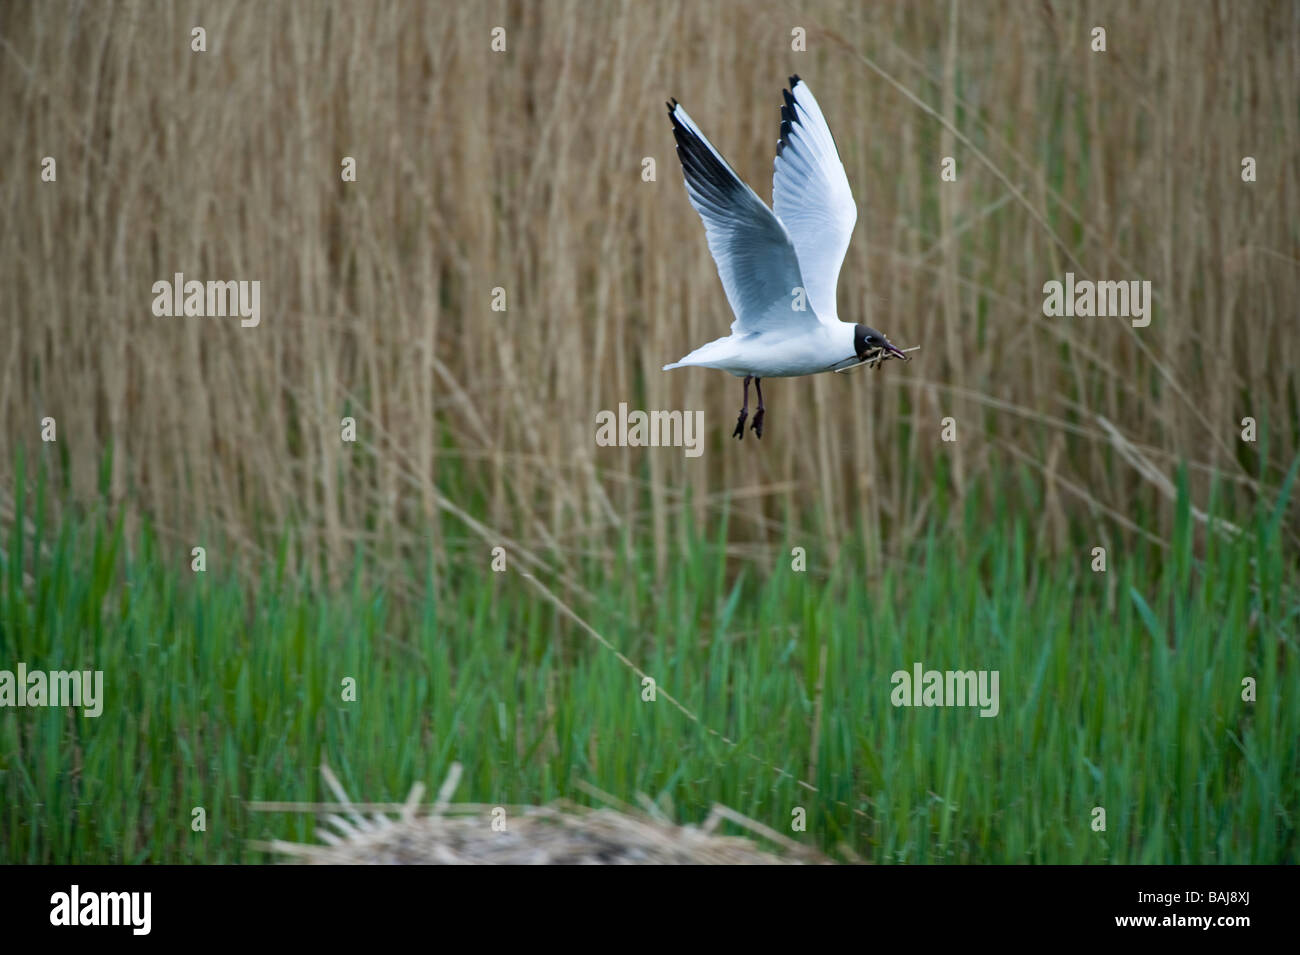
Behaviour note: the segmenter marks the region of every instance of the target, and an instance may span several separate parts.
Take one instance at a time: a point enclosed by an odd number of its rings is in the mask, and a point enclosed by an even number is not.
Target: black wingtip
[[[792,126],[798,122],[798,117],[795,108],[795,100],[790,90],[783,90],[783,96],[784,102],[781,108],[781,120],[780,135],[778,140],[777,155],[782,155],[784,150],[789,144],[789,140],[792,133]],[[792,81],[797,80],[797,76],[792,77]]]
[[[798,74],[794,74],[789,77],[790,86],[792,90],[797,84],[801,82],[801,78]]]
[[[671,115],[675,110],[679,102],[674,98],[670,98],[670,99],[666,104],[668,112]]]
[[[670,115],[678,156],[688,186],[713,201],[723,202],[745,187],[719,154],[708,145],[701,135],[686,125],[676,115],[674,111]],[[673,100],[671,106],[675,107],[677,103]]]

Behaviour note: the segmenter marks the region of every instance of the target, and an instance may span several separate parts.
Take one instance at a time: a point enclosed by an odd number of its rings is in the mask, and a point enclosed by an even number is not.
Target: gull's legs
[[[739,414],[737,425],[732,436],[743,440],[745,422],[748,414],[748,389],[752,376],[745,376],[743,383],[743,404]]]
[[[761,439],[764,415],[764,407],[761,389],[761,378],[755,378],[754,382],[757,394],[758,402],[757,410],[751,427],[755,433],[757,438]]]

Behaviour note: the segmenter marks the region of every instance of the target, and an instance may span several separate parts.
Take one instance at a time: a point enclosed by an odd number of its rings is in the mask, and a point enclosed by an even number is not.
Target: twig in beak
[[[907,353],[919,350],[921,346],[915,346],[905,349],[899,349],[891,344],[885,347],[875,349],[864,359],[842,368],[834,368],[835,373],[842,373],[864,365],[875,367],[884,361],[893,358],[900,358],[908,361]]]

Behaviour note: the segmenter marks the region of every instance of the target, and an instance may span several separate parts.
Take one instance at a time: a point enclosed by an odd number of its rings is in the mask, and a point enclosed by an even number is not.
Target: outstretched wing
[[[831,323],[837,320],[836,296],[837,278],[856,222],[857,211],[849,183],[828,125],[807,84],[796,75],[790,78],[791,90],[783,91],[782,121],[774,172],[773,209],[791,237],[812,308],[822,322]]]
[[[708,244],[730,304],[736,318],[731,327],[734,334],[776,330],[817,321],[803,294],[795,291],[803,287],[796,250],[784,226],[751,188],[744,184],[717,150],[711,145],[681,106],[674,99],[668,106],[689,199],[704,223]]]

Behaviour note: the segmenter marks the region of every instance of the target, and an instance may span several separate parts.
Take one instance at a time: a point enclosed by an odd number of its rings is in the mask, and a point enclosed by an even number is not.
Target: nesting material
[[[417,784],[404,804],[356,804],[349,800],[327,766],[321,771],[340,802],[323,804],[252,803],[249,808],[259,811],[314,811],[323,818],[317,832],[326,844],[301,844],[282,841],[254,842],[252,846],[287,857],[287,862],[302,864],[506,864],[510,865],[629,864],[816,864],[828,861],[817,853],[772,830],[725,807],[716,806],[702,827],[674,825],[670,820],[634,811],[630,807],[591,809],[567,803],[544,806],[506,808],[477,804],[452,804],[448,801],[461,772],[455,764],[434,805],[419,807],[424,786]],[[747,838],[714,834],[714,828],[725,819],[746,828],[773,847],[772,852]]]
[[[862,366],[875,367],[884,361],[898,358],[894,354],[886,352],[884,348],[878,348],[872,350],[865,359],[843,368],[834,369],[836,373],[843,373]],[[906,354],[919,350],[921,346],[915,346],[900,350]]]

